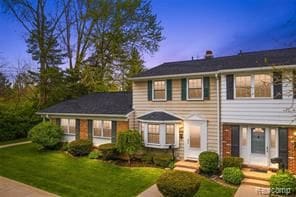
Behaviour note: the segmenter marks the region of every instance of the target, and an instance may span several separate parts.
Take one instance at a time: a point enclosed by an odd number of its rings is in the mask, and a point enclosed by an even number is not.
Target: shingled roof
[[[125,115],[132,111],[132,92],[109,92],[107,93],[94,93],[74,99],[62,102],[40,111],[37,113],[44,114],[87,114],[98,115],[96,114],[103,115]]]
[[[160,111],[155,111],[157,112],[152,112],[142,116],[137,119],[141,120],[145,120],[162,121],[176,121],[181,120],[181,119],[170,114]]]
[[[183,74],[205,72],[213,72],[221,70],[231,69],[235,69],[254,68],[271,66],[288,65],[296,64],[296,47],[292,48],[280,49],[261,51],[251,52],[246,52],[240,53],[236,55],[230,56],[218,57],[207,59],[202,59],[185,61],[171,62],[164,63],[149,70],[143,72],[134,77],[135,78],[147,77],[167,75]]]

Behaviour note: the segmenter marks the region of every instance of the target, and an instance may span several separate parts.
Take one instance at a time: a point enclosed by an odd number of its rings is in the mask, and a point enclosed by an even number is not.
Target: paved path
[[[25,144],[33,143],[30,141],[25,141],[26,142],[11,143],[13,144],[0,145],[0,149],[3,148],[14,146]]]
[[[7,197],[57,197],[57,195],[53,194],[50,193],[33,187],[16,181],[0,176],[0,196]]]
[[[163,197],[163,196],[159,191],[156,185],[156,184],[153,185],[137,196],[140,197]]]
[[[269,188],[265,188],[249,185],[241,184],[243,185],[240,185],[234,196],[235,197],[268,197],[269,195]]]

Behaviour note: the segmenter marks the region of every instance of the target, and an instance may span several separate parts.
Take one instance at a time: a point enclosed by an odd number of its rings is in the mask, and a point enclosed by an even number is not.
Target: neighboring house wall
[[[175,114],[183,119],[185,119],[191,115],[195,114],[207,120],[208,120],[208,127],[207,146],[208,150],[218,151],[217,115],[216,77],[210,77],[210,100],[199,100],[183,101],[181,98],[181,79],[172,79],[172,100],[168,101],[148,101],[147,88],[147,81],[134,81],[133,86],[133,108],[135,111],[135,117],[138,117],[152,111],[164,111]],[[138,123],[137,120],[134,124],[137,129],[138,127]],[[180,139],[180,146],[183,145],[183,139]],[[183,146],[178,149],[183,149]]]
[[[292,83],[287,83],[287,80],[284,81],[282,86],[283,94],[283,98],[279,99],[267,98],[269,99],[255,98],[238,99],[228,100],[226,98],[226,75],[222,75],[221,80],[221,122],[226,123],[242,123],[251,124],[249,123],[258,124],[285,125],[296,125],[296,121],[292,121],[295,119],[295,114],[285,111],[286,109],[291,107],[293,100],[291,96]],[[283,80],[287,78],[287,76],[283,76]]]
[[[81,119],[80,122],[80,139],[82,139],[87,140],[88,138],[88,121],[84,119]]]
[[[295,174],[296,174],[296,138],[295,131],[296,133],[296,128],[290,128],[288,131],[288,169]]]

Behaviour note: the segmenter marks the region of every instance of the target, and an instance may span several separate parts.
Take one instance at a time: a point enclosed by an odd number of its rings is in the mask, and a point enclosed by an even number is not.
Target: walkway
[[[16,181],[0,176],[0,196],[7,197],[57,197],[57,195],[53,194],[50,193],[33,187]]]
[[[235,194],[234,197],[268,197],[269,195],[269,188],[259,187],[250,185],[242,184],[241,184]]]
[[[163,197],[163,196],[159,191],[156,184],[153,185],[137,196],[138,197]]]
[[[25,141],[25,142],[11,143],[13,144],[0,145],[0,149],[3,148],[14,146],[26,144],[33,143],[30,141]]]

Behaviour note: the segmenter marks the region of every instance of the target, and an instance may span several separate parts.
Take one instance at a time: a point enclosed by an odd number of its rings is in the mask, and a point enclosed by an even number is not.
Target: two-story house
[[[95,145],[115,141],[116,133],[128,127],[132,129],[138,129],[142,136],[145,147],[160,149],[176,149],[178,159],[197,160],[200,153],[207,150],[216,152],[222,157],[231,155],[243,157],[245,165],[267,168],[277,168],[278,166],[270,162],[271,158],[278,157],[282,158],[287,168],[296,174],[296,130],[294,98],[295,78],[293,73],[296,69],[296,48],[284,49],[242,53],[236,55],[214,58],[211,52],[207,52],[205,59],[163,63],[132,78],[133,84],[133,90],[132,94],[127,93],[132,99],[127,100],[129,107],[121,107],[126,103],[122,102],[118,103],[123,93],[119,94],[117,99],[114,93],[104,93],[104,97],[107,101],[109,109],[113,112],[98,110],[104,108],[104,101],[91,101],[91,97],[87,96],[74,100],[71,105],[66,101],[57,105],[63,105],[59,107],[53,106],[40,112],[40,114],[58,122],[64,122],[65,132],[69,130],[71,121],[81,122],[80,119],[86,119],[89,127],[82,127],[76,124],[76,131],[73,135],[92,139]],[[96,93],[96,99],[100,98],[101,93]],[[121,130],[119,125],[125,125]],[[97,109],[99,114],[91,108]],[[68,106],[72,106],[70,111]]]

